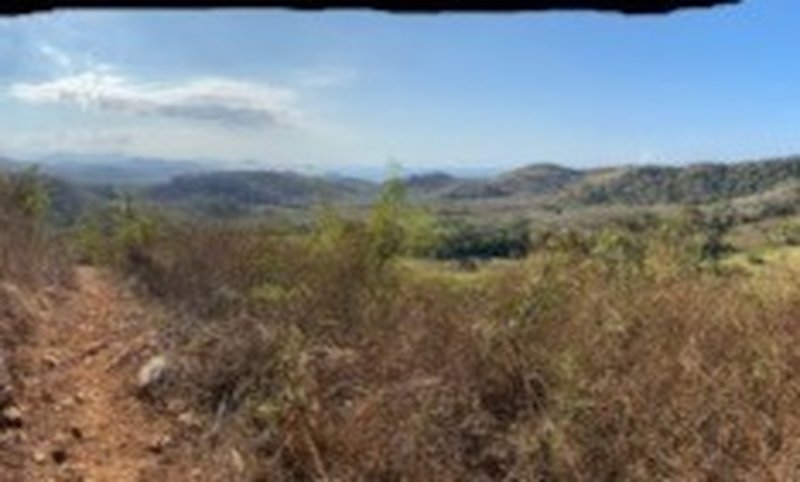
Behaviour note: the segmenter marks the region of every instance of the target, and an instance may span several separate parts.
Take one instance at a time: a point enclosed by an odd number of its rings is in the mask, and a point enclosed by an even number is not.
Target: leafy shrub
[[[408,202],[406,196],[406,187],[400,178],[394,178],[388,181],[373,209],[367,227],[371,238],[372,254],[380,264],[400,254],[423,253],[431,249],[436,243],[433,219],[424,210],[412,207]]]
[[[462,221],[447,224],[442,227],[438,243],[433,250],[434,257],[441,259],[458,259],[462,260],[472,258],[484,259],[496,257],[509,258],[515,258],[524,257],[530,247],[530,233],[526,221],[518,221],[506,226],[495,226],[479,227]]]
[[[82,261],[95,264],[114,266],[125,271],[132,271],[140,268],[149,261],[145,253],[148,247],[154,243],[159,234],[163,221],[152,212],[136,204],[130,195],[125,195],[121,199],[106,206],[99,207],[83,216],[72,231],[72,240]]]
[[[792,246],[800,246],[800,223],[784,222],[777,227],[771,235],[770,237],[774,244]]]

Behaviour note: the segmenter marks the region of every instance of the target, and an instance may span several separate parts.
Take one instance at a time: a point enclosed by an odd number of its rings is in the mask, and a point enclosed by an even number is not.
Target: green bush
[[[367,229],[371,238],[371,251],[376,261],[379,265],[401,254],[417,254],[429,251],[436,243],[435,223],[432,217],[422,209],[411,206],[407,200],[405,184],[398,178],[393,178],[387,182],[379,199],[373,208],[367,225]]]
[[[72,241],[82,261],[93,264],[114,266],[124,270],[131,271],[141,268],[141,264],[148,262],[147,251],[159,235],[163,220],[136,204],[131,196],[127,195],[117,201],[106,206],[100,207],[82,217],[72,230]]]
[[[800,246],[800,223],[794,222],[784,222],[777,227],[771,235],[770,237],[774,244],[792,246]]]
[[[463,260],[473,258],[481,259],[496,258],[522,258],[528,253],[530,246],[530,234],[526,221],[520,221],[501,226],[485,226],[481,227],[461,221],[456,221],[441,226],[437,244],[433,249],[433,257],[440,259],[452,259]]]

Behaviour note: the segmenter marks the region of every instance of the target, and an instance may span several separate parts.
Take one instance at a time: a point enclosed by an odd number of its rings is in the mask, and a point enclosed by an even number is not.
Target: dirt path
[[[152,354],[155,336],[149,318],[154,311],[143,309],[131,295],[106,274],[95,269],[83,267],[76,271],[76,285],[37,325],[32,343],[21,349],[20,356],[26,371],[17,403],[22,413],[23,427],[18,432],[24,461],[16,474],[0,474],[0,481],[41,481],[121,482],[151,480],[156,467],[164,463],[162,445],[168,443],[170,426],[166,418],[159,415],[134,395],[136,371],[144,358]]]

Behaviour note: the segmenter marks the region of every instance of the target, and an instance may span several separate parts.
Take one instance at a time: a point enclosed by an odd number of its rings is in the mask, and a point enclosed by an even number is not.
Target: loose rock
[[[45,452],[37,450],[33,454],[33,459],[37,464],[41,464],[45,462],[47,458]]]
[[[0,429],[5,428],[21,428],[23,424],[23,418],[21,410],[15,406],[9,406],[3,410],[0,414]]]
[[[57,367],[59,363],[58,359],[55,355],[51,354],[46,354],[42,359],[43,364],[49,369],[53,369]]]
[[[168,366],[167,358],[163,355],[159,355],[151,358],[140,368],[137,378],[137,388],[140,393],[146,393],[150,391],[156,386],[163,382]]]
[[[161,454],[164,450],[172,441],[171,437],[168,435],[161,435],[152,440],[152,441],[148,446],[149,451],[155,454]]]
[[[188,428],[198,428],[201,426],[201,422],[197,416],[193,412],[189,411],[185,411],[177,417],[177,421],[182,425]]]
[[[246,466],[243,458],[239,451],[234,448],[232,448],[230,452],[232,464],[238,473],[244,473]]]

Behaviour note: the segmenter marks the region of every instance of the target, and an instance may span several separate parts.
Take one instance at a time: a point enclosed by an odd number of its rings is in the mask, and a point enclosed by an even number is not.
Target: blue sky
[[[690,10],[666,16],[628,17],[588,12],[491,14],[394,15],[370,12],[217,11],[213,12],[111,11],[61,12],[0,20],[0,155],[32,159],[52,152],[140,155],[215,161],[228,166],[301,167],[319,171],[399,162],[410,169],[504,168],[537,162],[554,162],[577,167],[617,164],[723,161],[800,153],[800,3],[795,0],[747,0],[740,6],[707,10]]]

